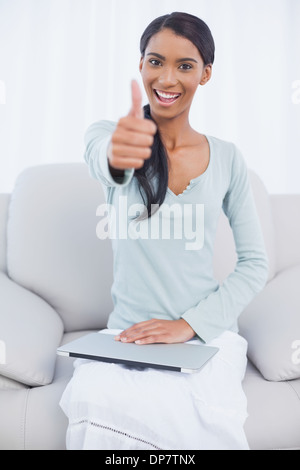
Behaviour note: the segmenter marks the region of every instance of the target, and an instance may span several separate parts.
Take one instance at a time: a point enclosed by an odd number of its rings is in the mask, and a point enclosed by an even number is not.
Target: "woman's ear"
[[[201,78],[200,85],[204,86],[210,79],[212,75],[212,64],[209,64],[205,66],[203,73]]]
[[[144,61],[144,57],[142,56],[140,60],[139,69],[140,73],[142,70],[142,69]]]

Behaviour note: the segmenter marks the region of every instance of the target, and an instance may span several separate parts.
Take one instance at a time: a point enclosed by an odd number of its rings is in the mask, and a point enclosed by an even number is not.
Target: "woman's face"
[[[144,85],[149,101],[152,115],[157,117],[174,118],[189,110],[195,93],[199,85],[204,85],[211,78],[211,65],[204,67],[204,63],[198,50],[192,42],[181,36],[177,36],[171,29],[164,29],[151,38],[146,49],[144,57],[141,58],[140,69]]]

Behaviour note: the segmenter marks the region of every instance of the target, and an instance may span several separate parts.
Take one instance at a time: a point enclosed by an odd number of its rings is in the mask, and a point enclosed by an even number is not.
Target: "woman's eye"
[[[149,62],[151,65],[157,67],[157,66],[161,66],[162,64],[159,60],[155,59],[150,59]],[[181,64],[179,68],[179,69],[184,70],[189,70],[193,68],[192,65],[188,64]]]
[[[149,62],[151,65],[158,66],[161,64],[158,60],[154,59],[151,59]]]
[[[189,64],[182,64],[179,68],[182,70],[188,70],[192,69],[192,66]]]

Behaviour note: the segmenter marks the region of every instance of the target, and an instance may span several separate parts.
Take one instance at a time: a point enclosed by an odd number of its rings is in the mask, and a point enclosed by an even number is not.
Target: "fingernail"
[[[126,342],[127,340],[127,338],[126,337],[122,337],[121,340],[122,342]]]
[[[140,340],[138,340],[134,342],[136,343],[134,344],[142,344],[144,343]]]
[[[120,341],[120,336],[118,335],[119,336],[115,336],[115,339],[114,337],[115,341]]]

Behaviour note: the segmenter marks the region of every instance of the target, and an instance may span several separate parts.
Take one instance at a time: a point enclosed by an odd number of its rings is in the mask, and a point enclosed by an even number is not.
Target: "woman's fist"
[[[108,151],[108,157],[110,166],[115,169],[119,170],[132,169],[138,169],[143,167],[145,160],[151,157],[151,149],[157,128],[153,121],[144,118],[144,113],[142,107],[142,96],[141,91],[137,82],[133,80],[131,85],[132,93],[132,104],[131,109],[128,115],[120,119],[116,129],[112,136]]]

